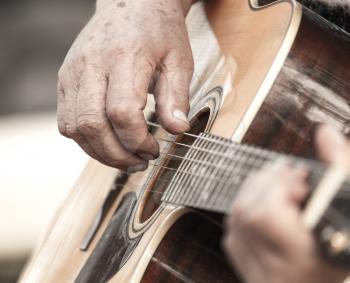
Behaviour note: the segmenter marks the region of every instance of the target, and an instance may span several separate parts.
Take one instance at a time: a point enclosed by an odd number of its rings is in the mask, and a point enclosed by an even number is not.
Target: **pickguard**
[[[128,226],[137,200],[136,193],[128,193],[123,198],[119,206],[116,210],[110,222],[94,250],[77,277],[74,283],[104,283],[109,281],[122,267],[131,255],[141,239],[141,236],[132,240],[128,236]]]

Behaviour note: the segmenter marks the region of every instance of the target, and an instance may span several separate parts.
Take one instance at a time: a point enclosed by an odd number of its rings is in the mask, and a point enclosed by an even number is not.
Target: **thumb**
[[[173,134],[179,134],[189,130],[190,128],[190,124],[188,118],[189,108],[189,88],[193,73],[193,62],[192,58],[185,58],[182,55],[178,56],[174,55],[170,55],[165,61],[157,82],[155,88],[155,92],[156,110],[159,121],[166,130]],[[186,62],[185,64],[181,64],[181,62]]]
[[[335,163],[339,164],[343,166],[349,166],[349,160],[350,147],[342,134],[330,126],[328,125],[322,125],[318,130],[316,134],[316,144],[320,157],[325,161],[331,163]]]

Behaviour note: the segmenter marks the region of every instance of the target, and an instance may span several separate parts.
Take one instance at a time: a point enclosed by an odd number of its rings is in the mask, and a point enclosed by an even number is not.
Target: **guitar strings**
[[[179,170],[178,168],[174,168],[162,165],[156,164],[151,163],[150,165],[154,167],[158,167],[163,169],[164,170],[172,171],[181,173],[185,175],[188,175],[198,177],[207,181],[214,181],[218,183],[216,184],[225,184],[226,186],[233,185],[231,186],[237,185],[235,181],[231,178],[230,180],[230,175],[228,175],[222,174],[221,178],[220,179],[210,176],[209,177],[199,174],[195,174],[191,172],[184,170]],[[246,178],[249,174],[251,172],[242,170],[242,167],[238,167],[226,172],[232,173],[232,177],[241,178]],[[172,181],[174,185],[178,185],[179,184],[181,180],[176,180],[174,175],[167,178],[166,178],[161,175],[156,179],[159,181],[166,182],[170,184]],[[148,191],[160,194],[164,194],[164,192],[160,192],[155,190],[149,189]],[[125,174],[129,175],[129,176],[134,174],[126,172]],[[144,174],[144,172],[139,172],[139,174]],[[226,178],[225,182],[222,178]],[[258,170],[258,168],[255,169]]]
[[[235,158],[237,156],[230,156],[225,155],[220,152],[206,149],[170,140],[162,138],[157,138],[158,140],[177,146],[186,147],[192,150],[211,154],[213,156],[217,157],[217,156],[234,161],[242,162],[244,166],[248,166],[250,167],[256,165],[254,162],[262,162],[262,160],[254,159],[249,163],[247,161],[249,158],[245,161]],[[234,143],[231,144],[224,141],[220,141],[197,135],[189,133],[185,133],[181,135],[183,135],[198,139],[209,141],[212,143],[223,145],[230,147],[233,149],[240,149],[244,152],[254,150],[267,153],[267,154],[278,156],[278,154],[274,152],[269,152],[265,150]],[[248,169],[247,172],[237,172],[236,168],[230,170],[229,167],[219,167],[197,159],[189,158],[182,156],[168,153],[164,152],[160,152],[161,155],[168,157],[180,159],[180,160],[193,162],[199,164],[205,164],[208,168],[213,167],[236,176],[240,176],[247,177],[247,173],[250,173]],[[149,165],[160,168],[164,170],[172,171],[186,175],[203,178],[207,180],[215,181],[219,183],[225,183],[227,186],[227,182],[228,181],[224,182],[220,179],[216,179],[215,177],[207,177],[202,174],[196,174],[192,172],[185,170],[181,170],[178,168],[174,168],[163,165],[149,162]],[[158,180],[169,182],[174,180],[175,175],[168,178],[158,177]],[[147,125],[158,128],[162,128],[162,126],[158,124],[151,122],[147,121]],[[148,190],[154,193],[163,194],[165,193],[163,192]],[[346,192],[350,192],[350,190],[345,188],[341,191]],[[131,175],[133,174],[124,171],[124,174]],[[247,152],[253,157],[254,152]],[[230,177],[225,174],[221,177]],[[237,168],[242,170],[242,167]],[[257,154],[256,157],[260,157]],[[271,161],[269,160],[263,160],[266,161]]]

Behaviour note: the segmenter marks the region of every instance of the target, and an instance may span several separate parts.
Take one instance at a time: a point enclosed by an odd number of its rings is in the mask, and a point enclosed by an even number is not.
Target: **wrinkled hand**
[[[143,111],[145,107],[148,92],[154,93],[158,118],[163,127],[171,133],[176,134],[189,130],[187,116],[189,109],[189,85],[193,71],[193,60],[185,23],[185,16],[193,0],[99,0],[95,14],[73,44],[59,72],[58,93],[58,124],[60,133],[75,140],[90,156],[110,166],[126,170],[137,171],[146,169],[149,160],[156,158],[159,150],[157,141],[148,131]]]
[[[300,207],[308,191],[305,179],[307,175],[305,168],[292,168],[285,160],[280,162],[250,178],[244,186],[240,194],[233,205],[232,215],[227,221],[227,233],[224,243],[228,256],[246,283],[331,283],[343,282],[346,277],[347,271],[339,269],[321,256],[312,235],[303,225]],[[342,164],[350,167],[350,146],[342,136],[329,127],[322,127],[318,133],[317,140],[321,155],[325,160]]]

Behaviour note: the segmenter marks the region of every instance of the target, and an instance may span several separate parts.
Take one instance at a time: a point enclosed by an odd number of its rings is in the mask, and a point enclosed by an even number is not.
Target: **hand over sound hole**
[[[191,0],[133,0],[129,1],[99,0],[95,14],[80,34],[70,50],[59,72],[58,93],[58,122],[60,133],[75,140],[90,156],[107,165],[125,170],[136,171],[147,169],[148,161],[158,157],[159,151],[158,143],[148,131],[143,111],[145,107],[148,91],[155,94],[157,116],[163,127],[174,135],[189,130],[187,116],[189,109],[189,85],[193,71],[193,60],[185,23],[185,16],[192,2]]]

